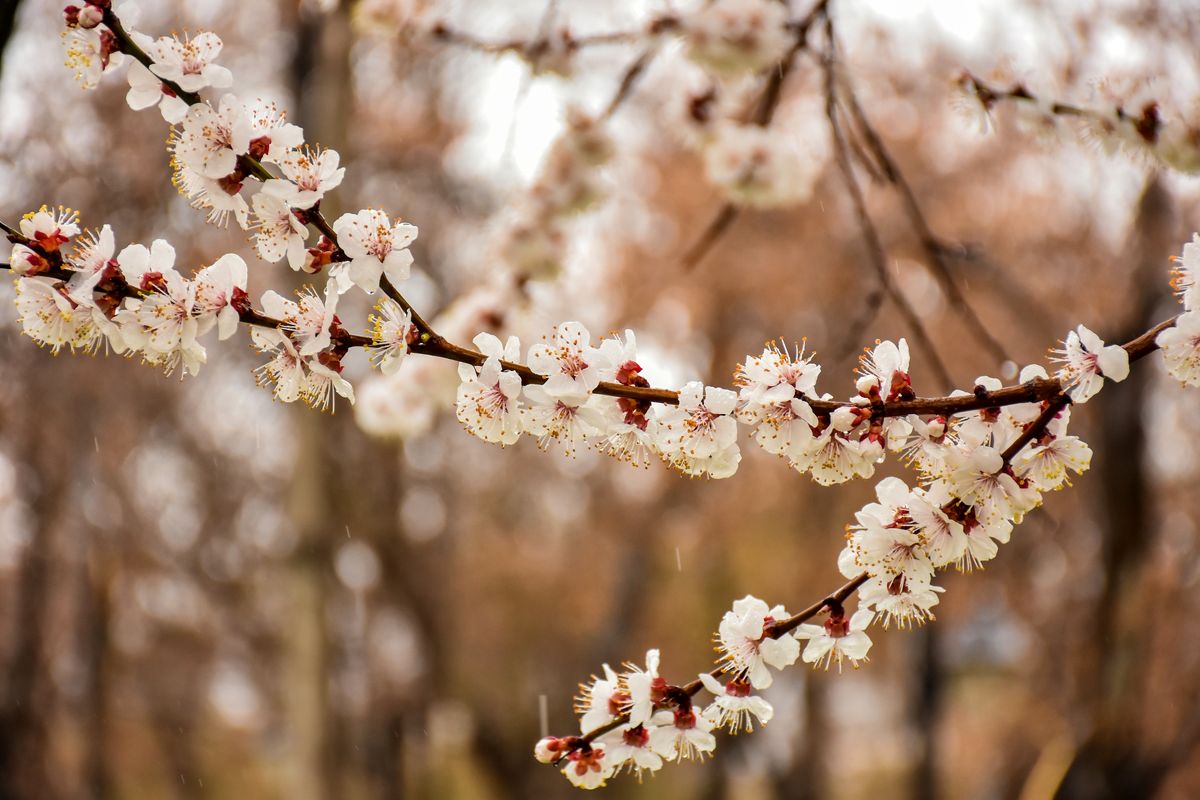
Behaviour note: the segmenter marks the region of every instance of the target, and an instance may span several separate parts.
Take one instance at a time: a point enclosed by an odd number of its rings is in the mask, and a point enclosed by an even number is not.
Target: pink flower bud
[[[534,754],[537,761],[544,764],[549,764],[554,762],[562,755],[564,748],[564,744],[563,740],[553,736],[540,739],[536,744],[534,750]]]
[[[103,22],[103,11],[96,6],[88,4],[78,10],[77,17],[77,23],[80,28],[89,29],[95,28]]]

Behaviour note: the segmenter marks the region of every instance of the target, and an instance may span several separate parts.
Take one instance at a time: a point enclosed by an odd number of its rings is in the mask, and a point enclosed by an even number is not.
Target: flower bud
[[[103,11],[95,5],[87,4],[77,11],[77,23],[80,28],[89,29],[95,28],[103,22]]]
[[[544,764],[550,764],[560,758],[565,748],[563,740],[556,737],[549,736],[541,739],[536,743],[534,750],[534,754],[537,761]]]
[[[878,392],[880,385],[880,381],[878,377],[874,375],[868,374],[860,377],[856,382],[856,388],[859,393],[865,396],[869,396],[873,391]]]

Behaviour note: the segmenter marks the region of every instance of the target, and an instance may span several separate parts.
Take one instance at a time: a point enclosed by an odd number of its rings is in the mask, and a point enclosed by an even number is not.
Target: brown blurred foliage
[[[213,347],[206,371],[181,383],[118,357],[49,357],[20,335],[5,302],[0,362],[0,798],[518,798],[571,796],[574,789],[530,757],[544,697],[551,733],[573,730],[568,698],[589,673],[661,646],[667,675],[686,681],[709,662],[710,630],[732,600],[749,592],[798,609],[834,587],[842,530],[874,482],[822,490],[747,444],[740,472],[728,482],[687,481],[656,467],[641,472],[585,454],[573,461],[539,453],[530,441],[502,452],[464,435],[448,413],[431,432],[399,444],[369,440],[343,407],[335,417],[274,405],[252,383],[253,355],[233,342]],[[646,785],[620,778],[607,789],[615,797],[709,798],[942,797],[1194,797],[1200,794],[1200,598],[1195,399],[1147,363],[1075,416],[1096,454],[1092,471],[1031,516],[983,574],[949,575],[936,623],[916,632],[880,632],[869,666],[853,674],[786,672],[769,692],[777,717],[765,733],[721,741],[716,762],[668,769]],[[1031,363],[1078,321],[1116,342],[1171,312],[1167,262],[1196,225],[1197,185],[1065,140],[1039,146],[1002,115],[994,137],[971,138],[946,98],[963,49],[932,34],[917,41],[866,18],[843,31],[844,69],[943,243],[956,283],[1014,362]],[[650,206],[660,246],[613,236],[603,301],[578,311],[691,354],[704,379],[727,384],[734,364],[771,337],[807,338],[824,365],[823,388],[849,387],[855,347],[911,333],[886,301],[860,341],[843,347],[842,334],[876,284],[832,160],[808,203],[785,211],[743,211],[698,267],[684,271],[678,257],[721,205],[691,153],[662,140],[640,151],[642,206],[611,212],[614,227]],[[452,297],[489,268],[454,255],[459,237],[511,201],[520,189],[474,184],[444,165],[465,125],[446,96],[462,96],[460,64],[488,58],[420,40],[369,41],[352,32],[344,6],[327,12],[290,3],[171,3],[145,10],[144,29],[214,28],[243,90],[280,96],[313,140],[340,147],[349,172],[339,205],[386,204],[422,226],[416,254],[442,297]],[[186,265],[244,246],[236,232],[208,229],[168,185],[160,119],[126,109],[120,78],[85,96],[57,64],[58,11],[24,2],[4,56],[1,213],[9,220],[44,201],[81,208],[86,224],[112,223],[121,242],[169,237]],[[1162,55],[1119,78],[1197,71],[1169,60],[1195,38],[1194,12],[1146,3],[1120,8],[1028,3],[1019,20],[1057,29],[1063,48],[1043,57],[1042,79],[1057,91],[1080,93],[1105,71],[1100,39],[1114,30]],[[936,282],[894,190],[860,172],[898,286],[923,315],[958,386],[1005,369],[968,331]],[[817,63],[804,57],[786,83],[781,108],[806,102],[817,115],[803,135],[824,136]],[[652,73],[619,114],[653,132],[671,89]],[[295,284],[292,275],[257,264],[251,294]],[[943,392],[923,369],[917,352],[913,372],[919,392]],[[615,76],[622,59],[596,57]]]

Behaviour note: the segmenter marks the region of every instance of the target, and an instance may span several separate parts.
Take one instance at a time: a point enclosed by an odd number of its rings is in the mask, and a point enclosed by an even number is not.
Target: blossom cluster
[[[1084,403],[1109,380],[1123,380],[1129,369],[1127,350],[1106,345],[1083,325],[1069,334],[1059,355],[1058,385],[1064,390],[1050,399],[984,407],[947,415],[876,416],[876,411],[914,398],[905,343],[881,342],[862,359],[856,397],[823,418],[812,408],[819,368],[802,351],[793,355],[773,345],[738,369],[741,395],[724,397],[728,415],[755,426],[755,436],[765,448],[818,475],[840,480],[852,474],[869,475],[887,448],[903,452],[919,474],[916,487],[890,476],[876,484],[876,500],[858,510],[837,563],[848,584],[804,615],[790,616],[786,609],[749,596],[734,603],[721,620],[715,637],[720,655],[715,668],[685,686],[673,686],[658,674],[659,652],[650,651],[645,668],[630,666],[620,675],[604,665],[604,675],[583,687],[577,705],[582,735],[543,738],[534,749],[538,760],[558,765],[574,785],[594,789],[621,772],[655,772],[666,762],[707,756],[717,747],[713,730],[749,731],[768,722],[774,713],[769,702],[754,692],[770,687],[774,673],[800,660],[819,668],[860,666],[872,648],[871,625],[908,629],[931,620],[943,589],[932,582],[939,569],[973,570],[993,558],[1024,515],[1041,503],[1042,494],[1062,487],[1090,466],[1091,449],[1068,431],[1071,402]],[[1002,388],[999,379],[978,377],[974,396],[986,397]],[[1050,380],[1043,367],[1032,365],[1021,371],[1022,383]],[[859,607],[850,615],[843,603],[857,590]],[[714,698],[702,709],[694,698],[703,688]],[[807,621],[825,611],[822,625]]]
[[[1086,108],[1037,96],[1021,83],[1005,89],[990,85],[969,72],[963,72],[955,81],[960,93],[958,106],[977,121],[982,131],[992,128],[994,111],[1002,104],[1012,105],[1021,126],[1044,138],[1054,138],[1074,128],[1087,140],[1096,143],[1109,152],[1122,151],[1135,157],[1148,159],[1184,173],[1194,174],[1200,171],[1200,121],[1166,113],[1158,101],[1142,92],[1131,97],[1114,98],[1103,108]]]
[[[155,239],[149,247],[135,242],[117,251],[114,233],[107,224],[97,232],[82,232],[76,211],[43,207],[22,217],[8,266],[15,275],[16,304],[23,333],[56,353],[63,348],[89,353],[101,351],[140,357],[146,363],[170,373],[196,374],[208,358],[200,337],[215,329],[220,340],[231,338],[243,320],[253,323],[253,344],[272,359],[257,370],[261,378],[273,384],[276,398],[289,402],[301,399],[318,408],[330,407],[334,394],[353,399],[353,390],[341,375],[341,360],[347,350],[335,311],[338,294],[333,280],[327,285],[324,298],[307,288],[296,303],[269,291],[262,297],[263,316],[253,309],[247,291],[247,264],[238,254],[226,254],[187,277],[176,268],[176,251],[166,240]],[[380,325],[373,347],[385,363],[396,352],[387,325]]]
[[[1169,374],[1185,386],[1200,387],[1200,309],[1196,308],[1197,291],[1196,277],[1200,272],[1200,235],[1194,235],[1192,241],[1185,244],[1173,282],[1185,311],[1176,319],[1175,325],[1164,330],[1156,336],[1156,343],[1161,350]]]

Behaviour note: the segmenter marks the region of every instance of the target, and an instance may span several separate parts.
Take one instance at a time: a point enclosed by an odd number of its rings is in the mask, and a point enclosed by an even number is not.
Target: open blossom
[[[607,421],[603,408],[596,399],[582,392],[555,397],[547,392],[545,387],[540,385],[529,385],[523,390],[528,404],[522,411],[522,425],[524,430],[538,437],[538,446],[547,450],[553,445],[558,445],[566,455],[574,455],[580,444],[591,438],[604,435]]]
[[[665,680],[659,676],[660,652],[656,648],[646,652],[646,666],[644,670],[634,665],[626,664],[625,684],[629,697],[629,721],[631,725],[645,724],[651,720],[657,706],[664,698],[664,691],[667,685]]]
[[[1019,477],[1029,481],[1040,491],[1056,490],[1065,484],[1069,485],[1069,473],[1081,474],[1089,468],[1092,455],[1090,447],[1078,437],[1067,435],[1066,431],[1070,417],[1070,408],[1063,408],[1040,436],[1023,449],[1013,460],[1014,473]]]
[[[672,710],[665,710],[657,713],[653,721],[656,726],[650,735],[650,745],[659,752],[675,750],[674,760],[685,760],[692,759],[701,760],[715,750],[716,740],[712,732],[714,725],[712,718],[696,713],[694,708],[682,707]]]
[[[580,716],[580,729],[585,734],[610,722],[620,715],[624,706],[628,701],[628,695],[622,688],[619,676],[608,664],[603,664],[604,677],[593,677],[591,683],[581,687],[581,695],[576,698],[576,711]]]
[[[1162,350],[1164,362],[1170,375],[1187,386],[1200,386],[1200,310],[1184,312],[1179,318],[1174,326],[1162,331],[1156,338],[1156,342]]]
[[[141,299],[131,299],[118,311],[115,319],[120,326],[125,343],[133,350],[140,352],[146,363],[162,367],[168,375],[182,364],[185,373],[195,375],[206,359],[206,349],[197,341],[201,326],[195,315],[195,286],[172,268],[164,270],[143,271],[138,282],[130,285],[139,285],[149,293]],[[132,245],[121,252],[122,269],[126,268],[126,254],[139,254],[146,249],[138,245]],[[156,261],[151,257],[145,264],[153,267]],[[163,253],[166,249],[159,247],[158,252]]]
[[[340,356],[332,349],[317,349],[328,342],[329,328],[333,321],[332,307],[309,290],[301,295],[301,303],[292,302],[273,291],[266,292],[262,299],[262,308],[267,315],[285,322],[280,329],[251,327],[252,341],[259,350],[272,356],[270,361],[256,369],[260,383],[272,383],[274,397],[283,402],[302,400],[312,407],[322,410],[333,407],[335,396],[341,396],[353,403],[355,398],[353,386],[341,376]]]
[[[832,612],[823,625],[801,624],[795,634],[797,638],[808,640],[802,656],[803,662],[827,669],[834,662],[840,670],[844,661],[848,661],[856,668],[859,662],[865,660],[872,643],[865,631],[874,618],[874,612],[868,609],[859,609],[848,621],[839,607]]]
[[[183,121],[188,112],[189,105],[139,61],[133,60],[127,72],[127,79],[129,86],[126,96],[127,103],[132,110],[142,110],[153,106],[157,106],[164,120],[172,124],[177,124]]]
[[[23,332],[39,344],[50,348],[56,353],[65,346],[71,350],[82,350],[89,352],[95,349],[103,338],[92,324],[90,312],[85,308],[79,308],[67,295],[60,284],[43,278],[19,277],[15,283],[18,318]]]
[[[503,369],[501,360],[514,361],[520,357],[520,343],[514,336],[502,345],[499,339],[491,334],[481,333],[472,341],[477,349],[487,357],[480,368],[465,364],[459,366],[460,385],[457,391],[456,406],[457,418],[469,432],[486,441],[507,445],[514,444],[522,434],[520,397],[522,392],[522,378],[514,371]]]
[[[913,531],[921,537],[925,551],[935,569],[956,562],[962,557],[967,547],[967,536],[961,522],[952,518],[944,509],[954,501],[944,481],[937,480],[924,487],[913,488],[909,495],[907,508]]]
[[[890,402],[899,399],[910,399],[915,396],[912,390],[909,369],[910,354],[906,340],[902,338],[896,343],[889,341],[877,341],[875,348],[866,352],[860,359],[858,389],[863,395],[886,402]]]
[[[371,361],[376,364],[386,376],[395,374],[407,353],[410,342],[416,335],[416,329],[411,318],[411,313],[403,309],[388,297],[377,306],[378,314],[372,314],[369,318],[373,328],[372,337],[373,341],[369,348]]]
[[[1107,345],[1094,333],[1082,324],[1070,332],[1061,349],[1054,351],[1055,360],[1064,365],[1057,374],[1060,379],[1071,386],[1068,392],[1073,402],[1084,403],[1101,390],[1105,378],[1118,382],[1123,381],[1129,374],[1129,355],[1120,345]]]
[[[931,609],[939,603],[938,594],[945,590],[932,584],[928,579],[897,574],[892,576],[884,575],[870,579],[859,590],[860,602],[864,608],[872,608],[886,629],[894,622],[902,630],[935,618]]]
[[[601,739],[607,751],[609,761],[614,766],[614,774],[626,770],[634,773],[640,779],[645,772],[655,772],[663,766],[665,760],[672,760],[676,754],[674,743],[652,736],[657,726],[648,723],[634,726],[622,725],[606,735]]]
[[[592,789],[603,787],[614,771],[614,767],[608,758],[605,746],[601,743],[595,742],[572,750],[567,757],[562,772],[572,784],[579,788]]]
[[[788,614],[783,606],[768,607],[764,601],[749,595],[734,602],[732,610],[725,613],[719,625],[717,637],[722,664],[735,679],[745,679],[756,689],[767,688],[774,680],[769,668],[781,669],[794,663],[799,653],[799,645],[791,635],[785,635],[774,638],[766,636],[766,628],[773,622],[787,618]]]
[[[209,178],[182,163],[177,163],[173,182],[181,194],[188,198],[192,207],[207,211],[207,221],[220,227],[226,224],[231,213],[242,229],[249,228],[249,207],[245,199],[240,195],[241,182],[231,182],[227,180]]]
[[[704,150],[705,174],[710,183],[719,188],[734,202],[765,208],[780,207],[800,202],[809,197],[815,184],[822,160],[802,152],[794,138],[754,125],[723,122],[716,127]]]
[[[298,271],[304,267],[307,255],[306,248],[307,228],[280,198],[259,191],[251,200],[255,221],[253,225],[255,232],[255,249],[260,258],[270,263],[276,263],[286,256],[290,267]]]
[[[74,72],[75,77],[84,89],[96,89],[103,74],[114,71],[124,63],[125,58],[113,33],[104,25],[88,28],[80,26],[73,27],[63,32],[63,41],[66,51],[66,66]],[[130,4],[117,4],[116,11],[119,16],[123,14]]]
[[[31,241],[37,250],[20,243],[14,244],[9,259],[10,268],[18,275],[33,276],[47,271],[53,266],[48,259],[79,233],[78,213],[61,207],[54,211],[43,206],[37,211],[26,214],[19,223],[21,234]]]
[[[304,141],[304,133],[302,128],[286,121],[286,115],[279,110],[275,103],[258,98],[246,110],[251,132],[250,155],[263,161],[275,163],[292,151],[302,146]]]
[[[688,45],[688,54],[691,59],[719,74],[732,76],[747,72],[763,70],[777,63],[785,56],[795,37],[787,29],[787,6],[771,0],[714,0],[683,18],[683,33]]]
[[[339,186],[345,174],[345,169],[338,166],[340,157],[336,150],[305,147],[282,155],[276,162],[286,179],[271,179],[264,182],[263,191],[280,198],[292,208],[309,209],[321,200],[325,193]]]
[[[173,246],[163,239],[155,239],[149,249],[138,243],[128,245],[118,254],[117,259],[124,279],[130,286],[147,292],[168,274],[176,272],[174,266],[176,254]]]
[[[713,724],[714,728],[726,728],[732,733],[753,731],[756,721],[760,726],[766,724],[773,716],[773,707],[760,696],[751,694],[751,684],[745,681],[731,680],[723,684],[709,673],[700,673],[699,678],[704,687],[714,696],[714,701],[704,710],[703,715]]]
[[[210,179],[220,179],[230,175],[237,168],[238,157],[249,152],[251,137],[250,122],[241,103],[235,96],[226,94],[221,100],[217,109],[203,103],[189,107],[180,129],[171,142],[175,160]]]
[[[237,329],[240,319],[239,307],[247,303],[246,290],[248,275],[245,261],[235,254],[226,254],[211,265],[204,267],[195,275],[195,307],[194,312],[200,323],[199,333],[203,334],[216,323],[220,340],[228,339]]]
[[[398,284],[409,277],[413,257],[408,247],[417,237],[418,229],[411,224],[400,222],[393,225],[385,212],[375,209],[366,209],[356,213],[342,215],[333,225],[340,245],[351,260],[345,264],[338,264],[335,270],[343,293],[355,284],[370,295],[378,290],[381,280],[385,276],[393,284]]]
[[[554,398],[586,396],[600,383],[602,371],[613,369],[608,357],[600,350],[591,346],[591,335],[580,322],[569,321],[557,326],[552,343],[537,343],[531,346],[528,355],[528,364],[532,370],[548,377],[543,387],[547,395]]]
[[[818,425],[818,420],[810,405],[802,398],[815,396],[815,386],[821,367],[812,363],[801,350],[794,358],[781,346],[771,342],[760,356],[747,356],[744,364],[740,365],[735,374],[735,384],[739,386],[739,395],[737,416],[740,421],[755,428],[754,437],[766,451],[780,456],[812,438],[812,429]]]
[[[922,537],[917,531],[908,508],[912,501],[909,487],[899,478],[887,477],[876,485],[877,502],[869,503],[856,513],[856,523],[848,528],[848,546],[855,552],[857,565],[873,576],[886,575],[901,575],[926,581],[933,575],[934,567],[925,549]]]
[[[794,468],[801,472],[808,472],[816,483],[826,486],[845,482],[855,477],[869,478],[873,475],[877,463],[883,460],[885,453],[879,441],[861,437],[853,430],[860,427],[860,421],[854,408],[842,407],[833,412],[819,432],[809,438],[795,441],[785,454]]]
[[[233,81],[231,72],[226,68],[213,63],[221,51],[223,44],[220,38],[213,32],[202,32],[193,37],[185,37],[182,41],[174,36],[164,36],[144,47],[153,61],[150,71],[160,78],[174,82],[185,92],[197,92],[205,88],[229,88]]]
[[[1182,255],[1178,260],[1179,266],[1174,272],[1172,283],[1186,312],[1196,310],[1197,281],[1197,275],[1200,271],[1200,234],[1193,234],[1192,241],[1184,244],[1182,251]]]
[[[716,387],[706,387],[697,380],[686,384],[679,392],[678,405],[659,410],[658,420],[659,424],[658,442],[661,454],[668,462],[688,474],[706,474],[718,478],[727,477],[736,471],[739,456],[737,449],[737,423],[733,416],[737,402],[737,395],[730,390]]]
[[[1040,502],[1038,491],[1033,486],[1023,485],[1006,469],[1001,453],[991,446],[980,446],[972,448],[950,451],[948,462],[950,469],[945,479],[951,494],[972,508],[980,520],[985,523],[1000,519],[1019,521],[1024,514]]]

